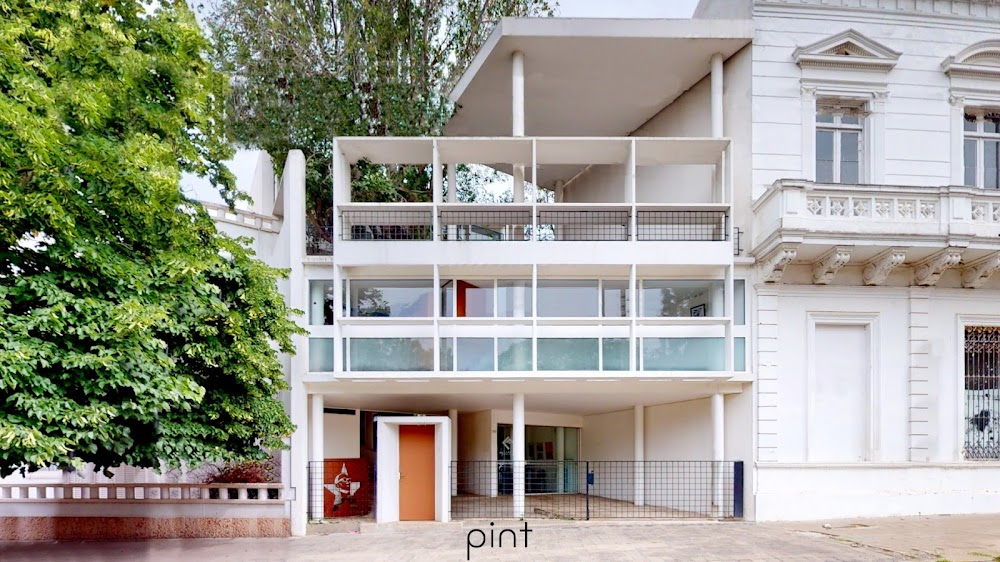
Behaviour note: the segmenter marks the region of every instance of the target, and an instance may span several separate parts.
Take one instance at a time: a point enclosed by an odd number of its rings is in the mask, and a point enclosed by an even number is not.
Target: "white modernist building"
[[[294,534],[305,534],[307,519],[373,512],[377,520],[528,517],[738,517],[773,520],[1000,511],[1000,292],[1000,134],[1000,3],[988,0],[704,0],[691,20],[504,19],[450,93],[458,109],[440,138],[336,138],[330,217],[306,217],[303,155],[292,152],[278,181],[263,160],[256,178],[254,212],[214,210],[223,229],[255,236],[259,256],[292,272],[283,289],[309,331],[288,363],[290,413],[298,427],[283,465]],[[360,203],[350,198],[359,165],[427,165],[432,179],[426,203]],[[467,165],[485,165],[506,173],[513,201],[473,204],[458,199]]]
[[[294,532],[302,533],[308,517],[329,516],[334,496],[307,484],[348,473],[347,459],[367,459],[378,520],[475,516],[574,516],[575,497],[585,496],[603,516],[733,516],[769,520],[998,511],[1000,316],[995,273],[1000,264],[1000,3],[958,0],[704,0],[692,20],[503,20],[451,93],[459,109],[441,138],[337,138],[331,223],[306,228],[301,171],[293,153],[268,214],[284,217],[270,246],[292,273],[288,289],[292,306],[308,311],[309,334],[290,361],[291,409],[297,425],[289,462]],[[430,166],[433,179],[428,203],[352,203],[350,183],[358,163]],[[513,202],[460,203],[461,165],[483,164],[510,174]],[[427,453],[410,436],[409,425],[426,426]],[[414,476],[413,455],[427,457],[429,476]],[[332,458],[335,468],[307,469]],[[422,515],[403,504],[428,505]]]

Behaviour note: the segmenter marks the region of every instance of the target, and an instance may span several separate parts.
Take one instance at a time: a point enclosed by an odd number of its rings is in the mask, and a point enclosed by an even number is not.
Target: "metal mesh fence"
[[[342,517],[358,517],[371,516],[374,510],[376,489],[374,468],[362,459],[336,460],[313,461],[308,463],[308,519],[318,519]]]
[[[524,461],[523,468],[525,494],[523,512],[524,518],[538,518],[579,520],[624,518],[632,519],[741,518],[743,514],[743,462],[737,461]],[[498,519],[519,517],[514,502],[515,461],[454,461],[452,465],[453,498],[451,504],[451,518],[456,519]]]
[[[306,224],[306,255],[333,255],[333,237],[334,235],[332,226],[318,226],[308,223]]]
[[[440,212],[441,226],[441,239],[455,241],[522,241],[531,239],[532,216],[529,210],[515,210],[513,211],[444,211]]]
[[[415,210],[413,211],[346,211],[342,212],[341,239],[346,240],[430,240],[432,236],[432,214],[430,210]]]
[[[637,240],[644,241],[724,241],[728,240],[728,214],[724,211],[647,211],[639,210],[637,214]]]
[[[965,457],[969,459],[1000,459],[1000,420],[997,415],[1000,411],[1000,327],[966,327],[965,334],[965,365],[964,388],[965,443],[964,450]]]
[[[561,210],[559,211],[540,211],[538,220],[539,226],[539,240],[582,241],[624,241],[629,239],[629,232],[630,212],[626,210],[616,211],[569,211]]]

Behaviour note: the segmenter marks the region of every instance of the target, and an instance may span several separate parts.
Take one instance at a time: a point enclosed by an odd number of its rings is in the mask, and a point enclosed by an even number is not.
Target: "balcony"
[[[865,284],[879,285],[892,269],[907,264],[926,273],[916,278],[917,285],[933,285],[944,269],[961,265],[983,270],[990,268],[1000,249],[1000,193],[965,187],[912,187],[877,185],[845,185],[783,180],[774,184],[755,204],[753,255],[766,262],[768,281],[780,281],[782,269],[789,263],[805,263],[814,265],[814,282],[826,284],[837,270],[850,262],[865,266]],[[971,281],[965,286],[974,286],[978,281]]]
[[[732,262],[730,147],[727,139],[683,138],[506,138],[345,138],[337,140],[337,177],[346,177],[358,161],[384,165],[430,166],[432,179],[430,203],[352,203],[349,182],[334,182],[334,222],[325,233],[336,248],[336,260],[340,265],[355,266],[402,263],[476,264],[483,258],[483,242],[490,242],[490,264],[550,263],[579,263],[584,252],[588,263],[669,263],[722,266]],[[479,163],[510,174],[513,203],[463,203],[456,200],[455,166]]]

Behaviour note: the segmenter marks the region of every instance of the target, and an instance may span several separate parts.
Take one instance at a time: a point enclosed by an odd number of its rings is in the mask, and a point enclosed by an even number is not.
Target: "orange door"
[[[399,463],[400,471],[399,494],[399,513],[401,521],[435,521],[435,428],[431,425],[399,425]]]

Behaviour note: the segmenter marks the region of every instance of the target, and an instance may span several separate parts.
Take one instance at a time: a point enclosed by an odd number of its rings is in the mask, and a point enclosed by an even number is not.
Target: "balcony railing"
[[[347,241],[425,241],[435,239],[450,241],[679,241],[704,241],[721,242],[730,240],[728,204],[691,205],[651,205],[647,206],[559,204],[541,206],[453,204],[437,208],[437,227],[435,223],[435,207],[419,204],[400,205],[387,204],[341,209],[340,239]]]

